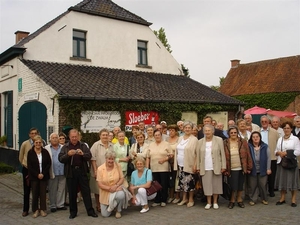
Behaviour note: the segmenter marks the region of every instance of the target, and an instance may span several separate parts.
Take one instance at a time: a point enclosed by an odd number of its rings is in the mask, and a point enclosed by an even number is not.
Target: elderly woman
[[[145,189],[150,187],[151,186],[152,178],[152,172],[151,170],[146,168],[145,165],[145,161],[144,157],[138,156],[135,161],[135,165],[136,169],[132,174],[131,177],[131,183],[129,189],[133,197],[132,200],[132,204],[138,206],[142,206],[140,213],[145,213],[149,211],[148,200],[150,200],[154,199],[157,194],[158,193],[155,193],[149,196],[148,197]]]
[[[237,124],[239,132],[239,136],[243,139],[247,141],[250,139],[251,132],[247,130],[246,121],[243,119],[239,119],[238,121],[237,119]]]
[[[182,201],[176,204],[180,206],[186,204],[188,208],[194,206],[194,198],[193,200],[195,187],[194,173],[196,170],[195,166],[196,160],[196,149],[198,141],[196,137],[192,135],[192,131],[193,125],[191,122],[184,122],[183,127],[184,135],[179,138],[174,157],[174,170],[178,170],[179,183],[177,191],[183,192],[183,196]]]
[[[281,194],[280,199],[275,205],[281,205],[285,203],[286,191],[290,190],[292,195],[291,204],[292,208],[297,206],[296,199],[297,192],[299,188],[299,173],[298,166],[293,169],[289,169],[283,168],[281,163],[282,159],[288,155],[288,151],[292,155],[288,157],[300,156],[300,143],[297,137],[292,135],[292,129],[293,127],[291,122],[283,122],[282,127],[284,132],[284,136],[278,139],[277,146],[275,152],[276,157],[277,155],[277,169],[275,183],[275,188],[278,188]]]
[[[145,143],[149,144],[148,145],[153,142],[155,142],[155,139],[153,135],[154,135],[154,128],[152,126],[148,126],[146,130],[147,136],[145,139]]]
[[[127,173],[127,166],[129,159],[130,161],[129,149],[129,145],[125,144],[125,133],[124,131],[120,131],[119,133],[118,131],[117,137],[118,141],[114,145],[114,150],[116,153],[116,162],[121,164],[122,170],[124,177],[126,177]]]
[[[113,144],[109,142],[108,138],[109,132],[107,129],[101,129],[99,133],[100,140],[94,143],[91,148],[90,150],[92,155],[91,162],[91,172],[90,185],[91,193],[94,193],[95,196],[96,206],[97,211],[100,212],[99,192],[99,188],[97,182],[96,183],[97,173],[97,168],[103,164],[105,163],[105,153],[109,150],[113,150]]]
[[[43,143],[42,137],[38,135],[33,138],[33,145],[32,149],[28,152],[27,159],[28,171],[29,179],[31,184],[32,192],[32,204],[33,218],[39,217],[39,214],[44,217],[47,216],[46,209],[46,195],[47,183],[50,178],[50,169],[52,162],[48,151],[42,147]]]
[[[193,136],[198,137],[198,132],[199,132],[198,128],[196,124],[193,124],[192,135],[195,135]]]
[[[226,169],[226,162],[223,142],[222,138],[213,135],[214,133],[214,128],[211,124],[207,124],[203,126],[204,137],[198,141],[197,152],[197,170],[200,170],[200,175],[202,176],[202,180],[204,193],[207,197],[207,203],[205,207],[206,211],[212,207],[215,209],[219,209],[218,202],[218,195],[223,193],[222,184],[222,174]],[[213,205],[212,202],[212,195],[213,197]]]
[[[113,131],[109,131],[108,136],[108,140],[111,144],[114,137],[114,135]]]
[[[175,189],[178,189],[175,187],[178,187],[178,181],[177,184],[175,183],[177,176],[177,165],[175,170],[174,165],[174,160],[170,160],[171,173],[172,179],[172,184],[169,186],[171,186],[169,189],[169,196],[168,203],[172,203],[177,204],[180,200],[180,191],[176,191],[176,197],[174,198]],[[169,136],[166,141],[169,143],[172,150],[172,154],[175,155],[176,149],[178,142],[179,139],[178,134],[179,129],[177,125],[173,124],[168,126],[169,134]]]
[[[115,162],[116,154],[113,150],[107,150],[105,154],[105,163],[98,167],[97,172],[97,178],[99,189],[100,197],[101,213],[103,217],[108,217],[115,208],[116,210],[115,218],[121,218],[121,214],[122,208],[127,208],[127,203],[129,199],[126,197],[125,188],[123,188],[124,177],[122,171],[121,165]]]
[[[146,166],[149,169],[151,165],[151,169],[153,173],[153,179],[157,181],[161,184],[162,188],[157,194],[155,198],[154,203],[151,205],[154,207],[160,205],[163,207],[167,205],[166,204],[168,196],[169,175],[169,159],[173,157],[172,149],[171,148],[168,142],[162,140],[162,134],[159,130],[155,130],[154,133],[155,142],[153,142],[149,145],[147,153]]]
[[[133,161],[136,160],[137,157],[143,157],[145,160],[146,158],[148,144],[145,143],[145,136],[143,132],[139,131],[138,131],[136,135],[136,138],[137,142],[132,145],[130,150],[130,154],[131,158]]]
[[[248,143],[252,160],[253,162],[253,167],[251,173],[249,177],[249,186],[252,193],[250,193],[250,200],[249,204],[252,206],[256,204],[258,198],[258,194],[259,194],[263,204],[266,205],[268,204],[267,197],[267,190],[266,188],[268,177],[267,175],[271,174],[271,163],[270,150],[267,144],[265,144],[262,140],[261,134],[255,130],[251,135]]]
[[[245,174],[249,174],[252,169],[252,162],[247,141],[238,136],[238,131],[237,127],[233,126],[228,128],[228,134],[229,138],[224,141],[224,146],[226,161],[226,170],[225,175],[227,175],[232,191],[231,198],[227,208],[231,209],[235,206],[235,199],[237,199],[238,207],[244,208],[245,206],[243,202],[242,195],[244,182],[245,178]]]

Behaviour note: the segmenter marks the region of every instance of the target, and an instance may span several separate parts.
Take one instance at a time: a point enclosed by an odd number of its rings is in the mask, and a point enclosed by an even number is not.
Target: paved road
[[[20,173],[16,174],[8,174],[0,176],[0,224],[6,225],[27,224],[51,224],[55,225],[66,224],[78,225],[87,224],[129,224],[133,225],[137,224],[162,225],[173,224],[171,225],[184,224],[199,224],[203,225],[210,224],[230,225],[237,224],[253,224],[257,225],[272,224],[288,224],[286,225],[300,224],[300,205],[294,209],[290,205],[290,194],[287,195],[287,204],[276,207],[275,203],[278,199],[278,191],[275,198],[270,198],[267,206],[260,203],[254,206],[250,206],[246,203],[246,207],[242,209],[236,206],[231,210],[227,208],[227,201],[221,198],[219,202],[220,208],[217,210],[212,209],[208,210],[204,209],[205,204],[197,200],[194,207],[190,208],[186,208],[186,206],[178,206],[173,204],[169,204],[165,207],[152,207],[148,213],[144,214],[139,213],[140,207],[131,207],[123,211],[121,219],[117,219],[113,216],[106,218],[102,218],[99,214],[98,218],[87,217],[82,201],[79,204],[79,210],[78,217],[72,220],[68,219],[69,214],[68,211],[60,211],[53,213],[49,212],[47,217],[32,218],[32,212],[25,218],[22,217],[22,178]],[[298,203],[300,199],[298,194]]]

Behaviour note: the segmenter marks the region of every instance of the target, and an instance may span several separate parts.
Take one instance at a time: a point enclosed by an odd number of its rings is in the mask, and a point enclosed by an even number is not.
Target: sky
[[[172,54],[178,62],[188,68],[191,78],[207,86],[219,85],[219,77],[226,77],[230,67],[230,60],[239,59],[241,64],[296,55],[300,55],[300,0],[180,0],[114,0],[114,2],[133,13],[152,23],[151,29],[156,30],[163,27],[172,50]],[[71,6],[75,5],[82,0],[0,0],[0,54],[15,43],[15,31],[20,30],[32,33],[49,21],[65,11]]]

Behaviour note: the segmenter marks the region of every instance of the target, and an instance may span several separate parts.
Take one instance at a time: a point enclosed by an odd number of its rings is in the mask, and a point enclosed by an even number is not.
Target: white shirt
[[[42,155],[40,152],[38,155],[37,153],[38,161],[39,161],[40,173],[42,173]]]
[[[208,142],[206,142],[206,146],[205,159],[205,170],[213,170],[212,152],[212,141]]]
[[[266,130],[262,128],[261,127],[261,131],[260,132],[262,137],[262,141],[268,145],[268,136],[269,128],[266,129]]]
[[[189,138],[185,140],[184,139],[183,137],[180,143],[178,143],[177,148],[177,162],[178,166],[183,167],[184,165],[184,150],[189,140]]]
[[[288,139],[283,139],[283,137],[280,137],[277,142],[276,150],[275,151],[275,156],[276,154],[276,153],[281,151],[285,151],[289,149],[293,149],[294,151],[294,155],[296,156],[300,156],[300,142],[298,138],[299,137],[293,136],[292,133]],[[281,161],[281,157],[279,156],[277,156],[277,163],[278,165]],[[281,145],[282,143],[282,147],[281,149]]]

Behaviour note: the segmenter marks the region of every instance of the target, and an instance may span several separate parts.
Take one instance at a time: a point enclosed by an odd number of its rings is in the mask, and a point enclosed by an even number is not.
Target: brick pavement
[[[79,204],[79,210],[78,217],[72,220],[68,219],[69,211],[58,211],[54,213],[48,212],[48,217],[39,217],[33,220],[31,212],[26,218],[22,218],[22,178],[20,173],[12,174],[0,175],[0,224],[6,225],[17,224],[51,224],[56,225],[73,223],[72,225],[93,223],[102,224],[130,224],[134,225],[138,224],[161,225],[173,224],[171,225],[184,224],[199,224],[203,225],[210,224],[218,224],[222,225],[235,224],[253,224],[257,225],[272,224],[286,224],[291,225],[296,224],[300,224],[300,205],[294,209],[290,205],[290,192],[287,196],[287,204],[276,207],[275,203],[278,199],[279,193],[276,192],[276,198],[269,198],[269,205],[266,206],[260,203],[253,206],[248,205],[243,209],[236,206],[231,210],[227,208],[227,201],[220,197],[219,204],[220,208],[217,210],[212,209],[208,210],[204,209],[205,204],[197,200],[194,207],[190,208],[186,208],[186,206],[178,206],[173,204],[169,204],[165,207],[152,207],[148,213],[144,214],[139,213],[140,207],[131,207],[123,211],[121,219],[117,219],[112,216],[108,218],[102,218],[100,214],[98,218],[87,217],[82,201]],[[300,198],[298,194],[298,204]]]

